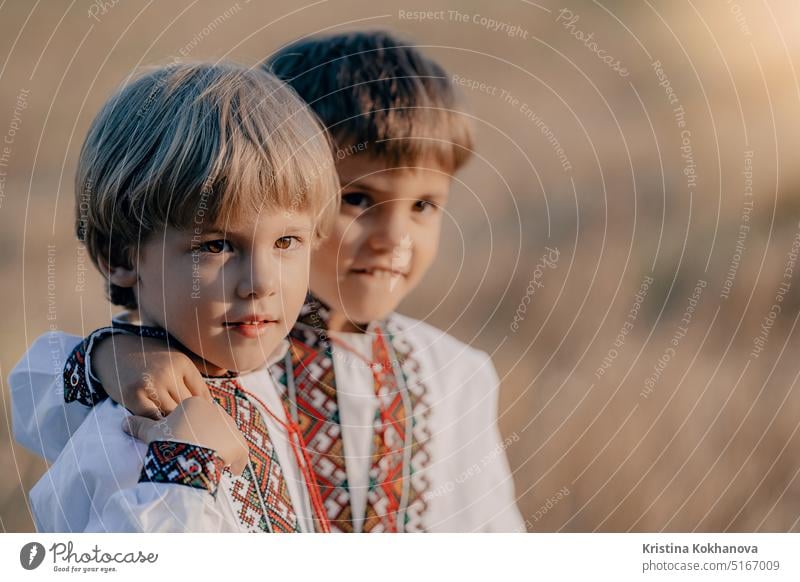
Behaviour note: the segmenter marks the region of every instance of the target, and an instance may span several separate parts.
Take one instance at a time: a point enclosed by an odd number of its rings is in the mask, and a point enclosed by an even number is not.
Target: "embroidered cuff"
[[[136,325],[118,321],[114,321],[112,326],[98,329],[85,338],[72,352],[68,358],[63,372],[64,386],[64,398],[66,403],[78,401],[88,407],[92,407],[106,398],[108,394],[93,371],[91,363],[92,351],[100,341],[116,334],[124,334],[165,340],[169,343],[169,338],[165,331],[156,328]]]
[[[92,349],[97,342],[116,333],[126,333],[112,327],[104,327],[93,332],[78,344],[68,357],[63,371],[64,399],[66,403],[77,401],[86,406],[92,407],[103,400],[108,396],[102,385],[92,371],[89,359]]]
[[[139,479],[140,483],[146,482],[169,483],[183,485],[195,488],[205,489],[215,498],[224,465],[223,459],[212,449],[192,444],[173,441],[152,441],[149,446],[144,461],[144,465]]]

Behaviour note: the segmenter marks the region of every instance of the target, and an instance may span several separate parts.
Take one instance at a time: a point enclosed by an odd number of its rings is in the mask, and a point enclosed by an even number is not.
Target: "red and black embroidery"
[[[88,361],[92,349],[98,342],[117,334],[135,335],[143,337],[160,339],[166,341],[169,347],[180,347],[179,343],[162,329],[155,327],[134,325],[118,321],[114,321],[111,326],[98,329],[82,340],[73,350],[68,357],[63,371],[64,399],[66,403],[79,402],[85,406],[92,407],[109,396],[98,379],[93,373]]]
[[[410,461],[408,469],[408,477],[410,484],[403,520],[403,532],[418,532],[425,531],[424,519],[427,506],[424,495],[430,490],[430,481],[424,469],[429,466],[431,459],[428,447],[431,437],[429,418],[431,413],[428,397],[428,389],[422,380],[423,373],[419,360],[415,357],[412,344],[408,341],[396,320],[390,317],[386,324],[386,329],[390,336],[405,382],[406,388],[412,411]]]
[[[206,379],[212,398],[223,407],[245,437],[249,450],[249,464],[241,476],[235,476],[226,471],[226,480],[236,514],[241,524],[250,531],[268,531],[286,533],[299,531],[299,522],[294,510],[284,476],[262,415],[252,402],[248,399],[236,379]]]
[[[147,482],[176,484],[206,490],[213,496],[216,496],[224,463],[214,450],[193,444],[171,441],[152,441],[148,447],[139,481],[140,483]]]
[[[238,521],[247,531],[280,532],[299,532],[299,522],[294,510],[283,473],[262,415],[241,389],[232,372],[221,378],[204,378],[212,397],[234,420],[248,442],[250,462],[241,476],[234,476],[226,468],[213,482],[215,493],[220,483],[229,492]],[[98,380],[90,380],[91,372],[86,364],[86,354],[95,342],[115,333],[125,333],[166,340],[172,347],[181,345],[162,329],[115,322],[113,328],[103,328],[94,332],[72,352],[65,368],[65,401],[81,401],[88,406],[93,406],[108,397]],[[172,462],[161,452],[168,449],[170,444],[191,447],[195,445],[165,442],[150,454],[149,450],[142,476],[145,480],[181,484],[197,487],[212,483],[202,472],[194,479],[184,470],[190,459],[179,457]],[[200,453],[185,449],[192,459]]]
[[[382,363],[382,373],[376,381],[376,393],[380,406],[374,422],[373,454],[363,531],[424,531],[424,516],[427,506],[423,495],[431,486],[423,470],[431,462],[427,444],[430,438],[427,390],[421,379],[420,365],[403,333],[391,317],[382,323],[397,360],[393,368],[388,344],[376,339],[373,345],[373,357]],[[331,345],[327,332],[328,309],[313,296],[309,296],[296,325],[290,334],[293,395],[289,389],[285,363],[274,365],[280,372],[282,396],[288,414],[295,414],[302,433],[332,531],[354,532]],[[286,487],[270,441],[268,450],[253,450],[256,443],[268,441],[261,416],[250,401],[219,382],[214,397],[235,419],[251,445],[254,475],[249,467],[240,478],[231,476],[231,491],[241,523],[251,531],[298,531],[297,518],[293,514]],[[94,392],[84,378],[90,374],[85,365],[85,353],[94,334],[77,347],[65,368],[65,398],[74,378],[76,386],[70,398],[92,406],[107,396],[98,382],[94,381]],[[148,336],[171,340],[163,330],[157,330],[162,336]],[[399,368],[402,378],[395,377]]]
[[[89,375],[90,371],[86,364],[86,356],[94,342],[114,334],[113,328],[107,327],[95,331],[79,343],[68,356],[63,372],[64,399],[66,403],[79,402],[85,406],[92,407],[106,398],[107,394],[100,383],[92,379]]]
[[[385,322],[388,338],[398,360],[393,367],[389,347],[383,334],[378,333],[373,344],[373,358],[381,364],[381,372],[375,375],[376,394],[380,405],[374,421],[373,452],[363,532],[424,531],[422,516],[427,506],[422,496],[430,484],[420,471],[429,461],[426,445],[430,436],[427,426],[429,410],[425,397],[426,390],[418,375],[419,363],[413,358],[411,345],[398,339],[402,332],[389,322]],[[331,343],[327,335],[327,308],[311,295],[302,310],[298,322],[290,334],[293,395],[289,387],[286,363],[275,364],[281,371],[282,395],[287,411],[295,413],[307,447],[332,530],[343,532],[353,532],[351,500],[347,479],[345,457],[336,392],[336,384]],[[394,375],[398,372],[404,376],[399,379]]]

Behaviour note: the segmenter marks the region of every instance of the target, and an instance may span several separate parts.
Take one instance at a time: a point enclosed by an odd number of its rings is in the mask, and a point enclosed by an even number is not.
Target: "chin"
[[[238,357],[234,360],[227,359],[226,365],[222,367],[233,372],[240,374],[249,372],[255,370],[264,366],[267,360],[267,359],[263,354],[258,356],[248,357]]]
[[[353,286],[349,288],[342,288],[340,298],[342,311],[351,322],[361,324],[383,319],[395,311],[405,294],[405,288],[400,286],[390,291],[388,288],[384,290],[366,289],[361,286]],[[342,301],[345,297],[354,298],[346,301]]]
[[[350,321],[357,324],[367,324],[372,321],[384,319],[394,311],[399,303],[396,302],[385,302],[379,306],[372,303],[370,308],[366,308],[362,306],[356,306],[346,307],[344,312]]]

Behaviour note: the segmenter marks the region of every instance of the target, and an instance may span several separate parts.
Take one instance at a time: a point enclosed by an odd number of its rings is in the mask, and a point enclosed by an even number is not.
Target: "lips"
[[[222,324],[225,328],[236,332],[248,338],[255,338],[261,335],[279,323],[278,318],[268,315],[255,314],[244,317],[239,320],[227,320]]]
[[[371,266],[373,267],[351,268],[350,272],[357,275],[368,276],[380,279],[398,277],[405,277],[409,274],[405,271],[389,267],[377,266]]]

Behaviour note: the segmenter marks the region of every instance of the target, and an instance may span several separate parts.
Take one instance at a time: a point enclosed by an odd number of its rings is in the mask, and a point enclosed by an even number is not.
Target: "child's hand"
[[[171,413],[182,400],[193,396],[201,397],[211,402],[209,391],[198,369],[189,357],[177,350],[170,350],[164,342],[156,339],[125,335],[117,335],[112,339],[102,340],[93,351],[92,368],[111,399],[127,408],[135,414],[157,420]]]
[[[240,475],[247,464],[249,455],[248,446],[243,434],[239,431],[234,421],[223,408],[212,401],[197,397],[189,397],[179,403],[169,416],[158,421],[140,416],[129,416],[123,422],[123,431],[148,445],[153,441],[175,441],[191,443],[215,450],[235,475]]]

